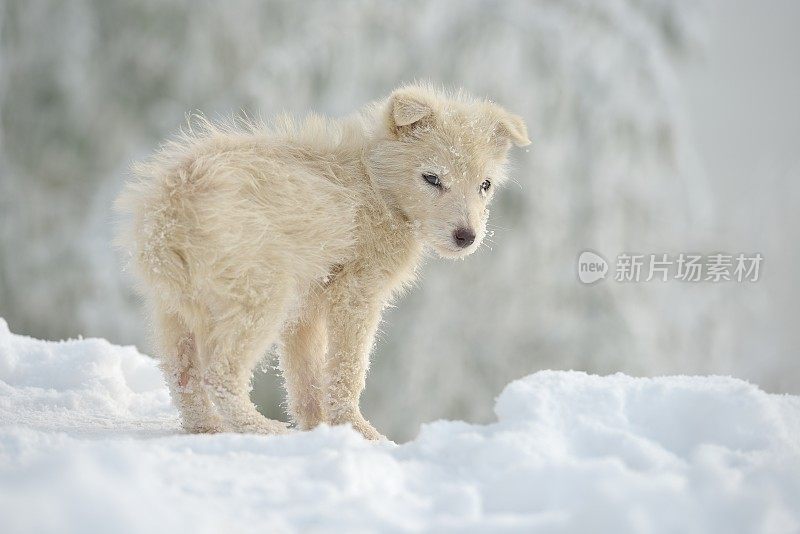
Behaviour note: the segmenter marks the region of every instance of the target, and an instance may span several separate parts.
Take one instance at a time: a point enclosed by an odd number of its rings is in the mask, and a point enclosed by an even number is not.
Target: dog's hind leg
[[[323,372],[327,347],[326,318],[322,303],[314,301],[299,320],[284,332],[280,360],[287,396],[288,410],[291,417],[298,428],[305,430],[313,428],[324,421],[323,402]]]
[[[161,366],[173,400],[180,413],[182,426],[189,433],[211,433],[224,431],[224,425],[202,382],[202,371],[199,365],[197,350],[197,341],[194,334],[187,328],[183,320],[175,313],[162,310],[156,310],[157,331],[161,350]]]
[[[271,299],[260,305],[254,306],[232,305],[220,313],[215,319],[207,340],[208,364],[204,378],[205,384],[227,426],[233,431],[245,433],[280,434],[288,432],[286,423],[265,418],[255,407],[249,396],[252,373],[255,366],[277,336],[283,317],[283,299]]]

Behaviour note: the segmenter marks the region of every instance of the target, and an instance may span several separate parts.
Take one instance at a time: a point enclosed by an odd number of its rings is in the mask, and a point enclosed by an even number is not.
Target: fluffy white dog
[[[249,400],[251,372],[269,346],[278,340],[290,414],[297,427],[307,430],[322,422],[336,425],[349,423],[370,440],[382,437],[360,413],[359,402],[369,363],[369,355],[384,306],[414,279],[416,267],[427,249],[449,258],[461,258],[476,250],[484,235],[489,203],[498,185],[503,183],[509,146],[529,144],[524,121],[491,102],[445,93],[425,85],[408,85],[349,119],[331,120],[311,115],[299,124],[284,116],[271,127],[246,121],[244,125],[219,126],[200,119],[186,133],[167,143],[151,160],[135,167],[136,177],[118,200],[118,207],[130,216],[120,240],[130,251],[143,294],[151,307],[165,375],[187,432],[239,431],[275,434],[287,431],[285,423],[264,418]]]

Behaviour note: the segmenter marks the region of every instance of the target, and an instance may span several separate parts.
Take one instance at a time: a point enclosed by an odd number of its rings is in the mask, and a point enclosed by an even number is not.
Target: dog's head
[[[377,182],[388,198],[417,228],[422,239],[442,257],[461,258],[475,251],[485,235],[489,204],[496,190],[506,179],[507,154],[512,145],[523,146],[530,143],[524,122],[494,103],[472,99],[463,95],[447,96],[427,86],[413,85],[396,90],[379,108],[383,119],[376,141],[370,154],[369,163]]]

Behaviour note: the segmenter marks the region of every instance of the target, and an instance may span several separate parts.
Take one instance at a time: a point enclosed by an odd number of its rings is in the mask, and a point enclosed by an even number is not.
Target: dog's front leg
[[[329,351],[325,369],[325,381],[326,387],[325,410],[326,422],[335,425],[349,423],[367,439],[375,440],[384,438],[361,414],[359,403],[361,393],[364,389],[370,354],[374,338],[380,319],[382,305],[379,299],[371,297],[360,288],[358,283],[340,285],[346,288],[333,294],[328,318],[329,334]]]

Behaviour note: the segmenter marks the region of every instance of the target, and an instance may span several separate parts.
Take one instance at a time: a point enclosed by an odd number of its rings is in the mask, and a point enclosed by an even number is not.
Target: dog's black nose
[[[461,248],[465,248],[471,245],[474,241],[476,236],[473,230],[469,228],[463,227],[458,227],[453,233],[453,237],[455,242],[457,246]]]

